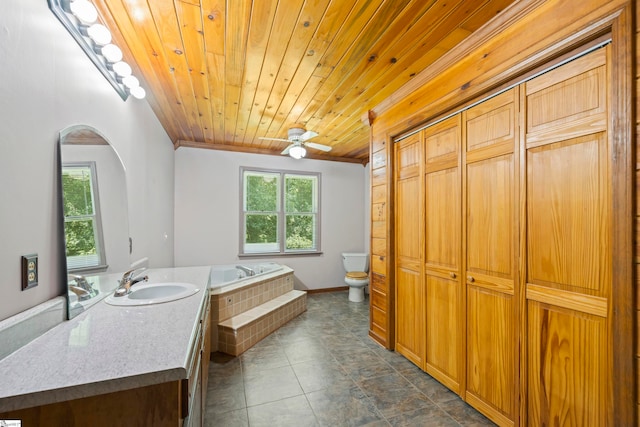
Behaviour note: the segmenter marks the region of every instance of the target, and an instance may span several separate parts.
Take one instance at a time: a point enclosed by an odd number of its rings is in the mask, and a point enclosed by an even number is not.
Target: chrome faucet
[[[144,271],[145,267],[141,269],[133,269],[125,272],[122,278],[119,282],[119,286],[114,293],[114,297],[119,297],[127,295],[131,292],[130,288],[137,283],[141,281],[148,281],[148,275],[142,276],[134,277],[138,270]]]
[[[236,268],[241,270],[245,272],[248,276],[253,276],[256,274],[254,270],[248,267],[240,265],[236,265]]]
[[[87,281],[85,276],[81,275],[70,274],[69,273],[68,278],[69,279],[76,282],[74,286],[82,289],[86,291],[91,292],[93,289],[90,283]]]
[[[97,295],[98,291],[92,287],[92,284],[87,281],[85,276],[77,274],[69,274],[67,278],[71,281],[68,284],[68,289],[77,295],[79,301],[84,301],[93,297]]]

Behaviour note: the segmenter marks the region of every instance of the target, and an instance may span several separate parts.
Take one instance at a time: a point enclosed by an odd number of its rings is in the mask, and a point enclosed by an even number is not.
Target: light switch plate
[[[38,285],[38,258],[37,254],[32,254],[28,255],[22,255],[22,290],[25,290],[34,287]]]

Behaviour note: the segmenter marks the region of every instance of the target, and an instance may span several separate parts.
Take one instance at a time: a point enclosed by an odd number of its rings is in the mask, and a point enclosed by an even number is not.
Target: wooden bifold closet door
[[[422,141],[419,135],[415,135],[395,145],[395,161],[397,166],[395,178],[396,210],[395,220],[396,240],[395,250],[396,280],[395,292],[396,314],[396,350],[424,370],[425,330],[424,287],[422,277],[422,263],[424,248],[424,223],[422,176]]]
[[[528,313],[527,332],[527,424],[531,426],[546,425],[607,425],[608,398],[611,394],[611,341],[610,306],[611,284],[611,176],[607,105],[608,94],[607,47],[598,50],[524,84],[525,134],[523,149],[526,153],[526,206],[526,305]]]
[[[517,245],[518,227],[517,205],[518,113],[518,87],[490,99],[462,113],[464,134],[464,237],[463,241],[467,316],[466,331],[466,400],[501,425],[514,425],[519,390],[517,373],[519,357],[518,338]]]
[[[463,340],[464,315],[463,292],[461,277],[461,187],[460,154],[461,124],[459,115],[424,129],[425,151],[425,244],[426,340],[426,372],[455,392],[459,394],[462,388],[464,366],[463,357],[464,353]]]

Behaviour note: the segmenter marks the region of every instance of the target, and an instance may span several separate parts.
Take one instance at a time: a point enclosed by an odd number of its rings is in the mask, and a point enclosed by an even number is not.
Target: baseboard
[[[343,287],[326,288],[316,289],[308,289],[305,291],[309,294],[327,293],[331,292],[348,291],[350,287],[346,286],[341,286]]]

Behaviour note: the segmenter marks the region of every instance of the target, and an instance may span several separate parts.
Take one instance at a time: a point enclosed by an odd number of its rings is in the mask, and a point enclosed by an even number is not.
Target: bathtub
[[[237,264],[221,265],[215,265],[211,267],[210,276],[210,288],[212,293],[220,292],[224,288],[225,290],[232,289],[239,287],[246,283],[255,281],[254,279],[262,277],[283,269],[282,265],[273,262],[253,263],[248,263],[238,262]],[[249,277],[248,273],[237,267],[238,265],[255,271],[255,275]]]

